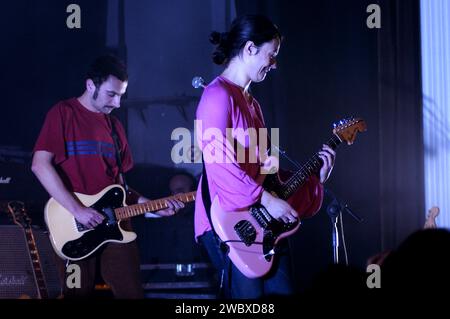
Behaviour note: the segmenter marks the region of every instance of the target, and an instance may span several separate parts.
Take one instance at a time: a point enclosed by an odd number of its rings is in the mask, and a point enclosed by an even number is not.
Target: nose
[[[119,108],[120,107],[120,103],[121,97],[122,96],[116,95],[113,97],[112,104],[115,108]]]
[[[275,58],[272,58],[271,61],[271,69],[277,69],[277,62]]]

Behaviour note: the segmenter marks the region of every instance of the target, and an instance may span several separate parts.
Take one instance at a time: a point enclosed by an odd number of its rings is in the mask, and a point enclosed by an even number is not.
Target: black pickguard
[[[96,210],[105,217],[101,225],[100,224],[92,230],[87,232],[77,239],[66,243],[62,248],[63,254],[70,258],[78,259],[90,254],[90,253],[108,240],[116,240],[121,241],[123,237],[118,225],[118,222],[113,211],[116,208],[122,207],[125,194],[122,189],[118,187],[114,187],[107,192],[94,204],[90,207]],[[77,227],[79,231],[88,230],[83,225],[77,222]]]
[[[263,205],[259,204],[256,204],[250,207],[250,214],[264,231],[263,236],[263,242],[257,244],[262,244],[263,248],[263,253],[266,260],[270,261],[275,253],[275,241],[283,234],[295,228],[300,223],[299,219],[291,223],[285,223],[277,220],[271,216]],[[240,220],[234,227],[235,232],[246,246],[250,246],[256,243],[255,241],[257,236],[257,229],[247,220]]]

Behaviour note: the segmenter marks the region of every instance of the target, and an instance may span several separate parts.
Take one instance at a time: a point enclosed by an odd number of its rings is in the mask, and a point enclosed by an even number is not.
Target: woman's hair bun
[[[210,34],[210,35],[209,39],[211,43],[215,45],[219,45],[220,44],[222,40],[222,36],[220,32],[214,31]]]
[[[212,44],[217,45],[222,45],[222,46],[226,44],[228,35],[228,32],[221,33],[216,31],[214,31],[210,34],[210,38],[209,39]]]

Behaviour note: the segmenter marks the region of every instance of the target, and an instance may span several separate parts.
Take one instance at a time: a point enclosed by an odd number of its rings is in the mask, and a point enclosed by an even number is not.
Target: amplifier
[[[6,299],[25,298],[38,298],[38,287],[35,280],[32,262],[28,249],[24,229],[16,225],[0,225],[0,298]],[[56,258],[58,258],[54,252],[48,237],[47,233],[40,229],[33,229],[33,233],[35,238],[37,249],[39,253],[43,274],[49,298],[55,298],[61,295],[61,287],[57,269]]]

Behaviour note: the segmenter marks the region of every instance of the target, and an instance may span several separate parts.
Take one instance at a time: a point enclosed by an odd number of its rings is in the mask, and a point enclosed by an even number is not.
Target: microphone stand
[[[339,235],[338,231],[337,226],[338,217],[342,214],[342,210],[346,212],[356,220],[361,223],[364,220],[351,210],[348,204],[342,202],[342,200],[338,199],[336,195],[328,188],[324,188],[324,192],[328,195],[333,198],[333,201],[329,204],[327,208],[327,212],[331,220],[332,232],[333,259],[335,264],[339,264]],[[301,167],[300,163],[293,159],[288,156],[285,151],[275,145],[275,147],[279,152],[285,158],[300,170]],[[345,247],[345,240],[344,245]]]
[[[331,220],[332,236],[333,259],[334,264],[338,264],[339,262],[339,236],[337,228],[337,219],[340,214],[341,214],[341,210],[339,206],[336,201],[333,200],[333,202],[329,204],[327,208],[327,212]]]
[[[327,207],[327,212],[331,220],[332,236],[333,258],[334,265],[339,263],[339,236],[337,228],[337,220],[338,216],[342,215],[343,210],[359,222],[361,222],[364,220],[351,210],[348,204],[344,203],[339,199],[336,196],[332,191],[325,187],[325,193],[334,199],[331,202]]]

